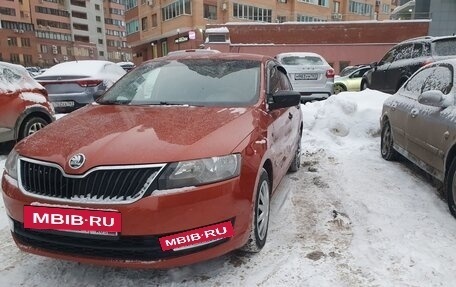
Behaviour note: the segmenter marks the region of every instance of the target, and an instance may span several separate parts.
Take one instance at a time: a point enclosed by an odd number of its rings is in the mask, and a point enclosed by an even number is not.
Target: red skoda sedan
[[[270,199],[287,171],[296,171],[300,166],[301,113],[299,109],[300,94],[293,91],[285,69],[272,58],[256,55],[219,53],[200,55],[175,55],[146,62],[122,78],[95,103],[68,115],[47,128],[32,135],[17,145],[7,159],[2,182],[3,197],[14,240],[21,250],[49,257],[111,266],[165,268],[188,264],[219,256],[235,249],[257,252],[265,245],[268,229]]]

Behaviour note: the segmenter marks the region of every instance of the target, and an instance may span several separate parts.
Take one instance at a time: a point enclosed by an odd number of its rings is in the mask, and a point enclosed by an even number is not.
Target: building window
[[[38,13],[54,15],[58,16],[67,17],[70,15],[68,11],[44,7],[39,6],[35,6],[35,11]],[[87,19],[86,17],[85,19]]]
[[[157,27],[158,23],[157,22],[157,14],[153,14],[152,17],[152,27]]]
[[[98,39],[98,44],[102,45],[103,43],[103,39]]]
[[[36,31],[36,37],[44,39],[48,39],[66,41],[72,41],[72,39],[71,34],[55,33],[56,32],[44,31]]]
[[[120,15],[124,15],[125,13],[125,11],[121,9],[111,8],[109,10],[110,15],[111,14]]]
[[[16,16],[16,10],[12,8],[2,7],[0,7],[0,14],[4,15],[15,16]]]
[[[203,5],[204,13],[204,18],[214,20],[218,19],[217,18],[217,6],[215,5],[205,4]]]
[[[298,13],[297,18],[297,22],[323,22],[328,21],[325,19],[312,16],[304,15],[299,15]]]
[[[37,19],[38,28],[42,29],[45,27],[52,27],[61,29],[65,29],[70,30],[70,25],[67,23],[65,23],[54,21],[45,20],[41,19]]]
[[[100,9],[100,5],[99,4],[95,4],[95,10],[99,11]]]
[[[87,14],[82,12],[72,11],[71,16],[72,14],[72,17],[84,19],[87,19]]]
[[[105,24],[113,25],[121,27],[124,27],[125,26],[125,22],[120,20],[108,18],[105,18]]]
[[[88,25],[84,24],[73,23],[73,28],[77,30],[88,31]]]
[[[24,65],[27,66],[31,66],[32,64],[32,57],[33,56],[24,54]]]
[[[96,16],[96,20],[97,22],[101,22],[101,17],[100,16]]]
[[[178,0],[162,8],[162,17],[163,21],[169,20],[177,17],[181,15],[191,15],[192,13],[191,1],[189,0]]]
[[[21,46],[24,47],[30,47],[30,38],[21,38]]]
[[[40,52],[43,53],[48,53],[48,46],[44,45],[41,44],[40,47]]]
[[[15,64],[19,64],[20,62],[19,55],[14,53],[11,53],[10,56],[10,62]]]
[[[99,51],[99,56],[104,57],[104,51]]]
[[[328,7],[329,3],[329,0],[298,0],[298,2],[302,2],[312,4],[321,6]]]
[[[382,4],[382,12],[385,14],[389,14],[391,12],[390,7],[390,5],[386,4]]]
[[[89,40],[89,38],[90,37],[86,36],[75,35],[74,38],[75,41],[83,42],[87,43],[91,42]]]
[[[276,22],[281,23],[287,22],[286,21],[286,16],[277,16],[277,18]]]
[[[340,11],[340,2],[335,1],[334,4],[333,9],[333,13],[339,13]]]
[[[7,38],[8,46],[17,46],[17,38],[13,37],[9,37]]]
[[[138,1],[136,0],[126,0],[125,3],[126,10],[129,10],[134,8],[138,6]]]
[[[1,27],[4,29],[9,29],[14,30],[14,29],[26,31],[33,31],[33,27],[32,24],[17,22],[3,21],[2,19],[1,23]]]
[[[148,30],[147,29],[147,17],[143,17],[141,20],[141,25],[142,31]]]
[[[97,33],[102,33],[102,28],[98,27],[97,28]]]
[[[71,5],[82,7],[86,7],[86,1],[84,0],[72,0],[70,1]]]
[[[373,5],[358,2],[351,0],[349,2],[349,12],[356,14],[363,15],[371,15],[373,10]]]
[[[241,19],[245,19],[249,20],[265,22],[272,22],[272,10],[270,9],[266,9],[253,6],[245,5],[243,4],[233,3],[233,17]]]
[[[139,30],[139,22],[138,20],[134,20],[127,23],[126,24],[126,33],[127,35],[138,32]]]

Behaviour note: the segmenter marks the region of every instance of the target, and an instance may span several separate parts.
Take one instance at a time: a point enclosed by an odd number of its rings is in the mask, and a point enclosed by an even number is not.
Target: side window
[[[281,72],[277,70],[278,69],[274,66],[273,65],[270,69],[269,77],[269,83],[270,87],[269,90],[272,94],[280,90],[282,90],[281,87],[281,75],[280,77]]]
[[[432,90],[440,90],[444,94],[448,94],[451,90],[453,83],[452,79],[453,77],[453,72],[449,67],[441,65],[442,66],[433,66],[433,72],[425,81],[421,92]]]
[[[381,65],[384,64],[391,63],[393,61],[395,53],[396,53],[396,49],[392,49],[394,50],[390,50],[382,59],[379,64]]]
[[[411,56],[413,48],[413,44],[407,44],[398,48],[394,56],[394,60],[392,61],[397,61],[405,59],[409,59]]]
[[[278,72],[280,76],[280,90],[291,90],[293,89],[288,77],[287,76],[285,72],[279,69],[278,68]]]
[[[433,73],[433,69],[431,67],[427,67],[417,73],[405,84],[404,89],[408,97],[412,98],[417,99],[420,94],[424,83],[429,76]]]
[[[413,47],[412,53],[411,57],[414,58],[420,57],[424,56],[423,51],[424,51],[423,44],[421,43],[415,43]]]

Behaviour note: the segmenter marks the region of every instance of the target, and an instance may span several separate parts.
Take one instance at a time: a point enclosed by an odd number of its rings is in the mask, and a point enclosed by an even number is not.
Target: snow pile
[[[365,139],[378,136],[380,132],[380,128],[379,121],[384,100],[390,95],[375,91],[368,90],[356,93],[345,92],[332,96],[327,101],[308,103],[302,107],[302,111],[304,124],[304,128],[307,132],[311,132],[319,138],[327,142],[342,146],[351,144],[355,141],[357,142],[361,139]]]

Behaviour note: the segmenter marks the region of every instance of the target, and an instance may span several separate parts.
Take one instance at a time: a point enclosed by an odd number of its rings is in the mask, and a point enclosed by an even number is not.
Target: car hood
[[[95,105],[76,111],[62,118],[20,142],[16,148],[20,155],[31,158],[59,164],[67,173],[80,174],[95,166],[132,164],[163,163],[194,159],[229,154],[254,129],[253,108],[188,107],[180,106],[139,106]],[[77,153],[83,153],[86,158],[85,164],[76,172],[68,166],[69,159]]]

